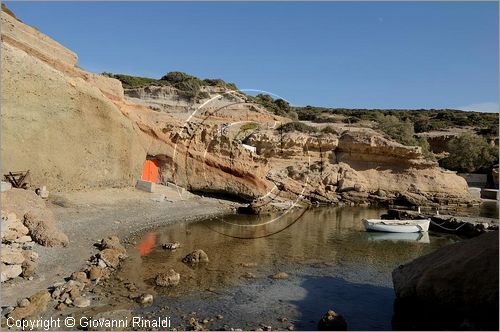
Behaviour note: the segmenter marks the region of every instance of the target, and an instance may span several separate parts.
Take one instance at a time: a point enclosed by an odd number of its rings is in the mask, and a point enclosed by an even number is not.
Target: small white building
[[[244,144],[242,144],[243,147],[248,150],[252,152],[252,153],[256,153],[256,147]]]

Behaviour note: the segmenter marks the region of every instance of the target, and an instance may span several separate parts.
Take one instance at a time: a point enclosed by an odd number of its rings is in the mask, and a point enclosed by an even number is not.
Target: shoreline
[[[149,193],[138,190],[132,187],[126,187],[62,193],[54,193],[47,202],[47,206],[56,216],[58,229],[67,234],[70,240],[68,247],[46,247],[36,244],[34,249],[39,255],[38,266],[33,280],[15,279],[2,285],[3,306],[15,306],[19,299],[27,298],[38,291],[46,289],[70,276],[73,272],[81,269],[90,257],[94,255],[96,251],[95,245],[103,238],[113,235],[118,236],[126,247],[135,246],[134,237],[151,229],[173,224],[189,222],[234,213],[241,204],[217,198],[205,197],[186,192],[181,197],[177,191],[171,188],[163,187],[161,194],[165,195],[165,200],[157,202],[158,193]]]
[[[168,200],[161,202],[154,201],[155,194],[142,192],[134,188],[119,188],[55,194],[48,200],[47,205],[57,218],[57,228],[68,235],[70,241],[67,247],[45,247],[35,243],[34,249],[39,255],[38,264],[33,281],[19,278],[2,284],[2,306],[15,306],[19,298],[27,298],[38,291],[47,288],[69,276],[75,271],[79,270],[96,251],[94,244],[107,236],[116,235],[128,246],[127,239],[137,233],[145,231],[150,228],[182,222],[187,222],[235,212],[235,202],[199,196],[187,193],[181,198],[174,190],[164,193]]]

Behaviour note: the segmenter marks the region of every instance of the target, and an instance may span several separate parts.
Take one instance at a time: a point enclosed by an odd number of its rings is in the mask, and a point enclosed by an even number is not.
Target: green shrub
[[[442,167],[460,172],[473,172],[490,167],[498,162],[498,151],[496,147],[489,145],[485,138],[476,134],[466,133],[451,140],[448,144],[448,148],[449,156],[439,161]]]
[[[163,76],[160,80],[170,82],[168,83],[175,84],[183,82],[190,80],[199,80],[199,79],[195,77],[182,72],[174,71],[175,72],[170,72]]]
[[[355,123],[356,119],[376,122],[381,115],[387,116],[388,115],[393,116],[404,122],[408,121],[414,123],[414,132],[423,132],[435,130],[440,130],[448,128],[457,127],[472,126],[482,128],[498,127],[499,113],[489,113],[467,112],[458,110],[442,109],[422,109],[406,110],[384,109],[359,109],[327,108],[307,106],[305,107],[293,107],[292,109],[296,111],[300,120],[318,122],[316,123],[329,122],[335,122],[336,120],[332,118],[332,115],[342,115],[349,119],[347,123]]]
[[[414,136],[414,129],[413,124],[409,121],[401,121],[396,117],[392,115],[379,115],[377,118],[378,125],[378,129],[383,132],[396,141],[404,145],[413,146],[417,144],[417,142]]]
[[[429,160],[435,161],[436,159],[434,155],[431,150],[430,145],[427,139],[428,138],[423,137],[416,139],[416,141],[417,145],[421,147],[421,150],[424,157]]]
[[[259,94],[254,97],[248,96],[249,101],[262,105],[268,112],[281,116],[290,118],[294,120],[298,120],[298,116],[296,112],[292,110],[288,102],[282,99],[278,99],[274,100],[272,96],[265,94]]]
[[[299,120],[298,115],[295,111],[289,111],[287,114],[289,118],[295,121],[298,121]]]
[[[284,124],[277,128],[277,130],[284,132],[288,132],[297,131],[305,133],[312,133],[317,132],[317,129],[302,122],[291,122]]]
[[[127,89],[144,87],[152,85],[161,85],[161,82],[158,82],[158,80],[144,77],[140,77],[120,74],[116,74],[108,73],[104,72],[106,73],[102,73],[102,75],[120,80],[122,82],[123,88]]]
[[[182,72],[174,71],[175,72],[170,72],[158,79],[119,74],[105,73],[101,73],[103,75],[117,79],[121,81],[124,88],[126,89],[144,87],[153,85],[164,86],[172,86],[184,92],[183,95],[189,98],[208,98],[209,96],[207,92],[200,91],[203,86],[218,86],[225,87],[232,90],[237,90],[235,83],[227,83],[220,79],[206,79],[202,80],[194,76]]]
[[[339,132],[333,127],[331,126],[327,126],[323,128],[322,129],[321,131],[326,134],[339,134]]]

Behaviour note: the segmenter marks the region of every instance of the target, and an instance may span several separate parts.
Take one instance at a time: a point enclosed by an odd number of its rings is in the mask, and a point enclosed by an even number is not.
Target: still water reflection
[[[272,223],[265,223],[273,217],[245,216],[237,215],[190,223],[169,225],[141,237],[154,241],[145,249],[140,246],[129,249],[129,258],[118,273],[121,278],[133,283],[142,291],[155,292],[160,296],[150,310],[157,310],[167,303],[188,310],[205,308],[207,316],[221,311],[228,317],[234,317],[232,323],[248,329],[253,327],[256,319],[272,319],[265,315],[272,311],[274,316],[279,313],[294,318],[297,328],[314,328],[319,315],[331,305],[344,310],[343,314],[358,321],[355,326],[362,329],[389,329],[393,295],[391,277],[391,271],[397,266],[457,240],[455,236],[432,234],[380,234],[366,233],[361,222],[362,218],[377,218],[386,211],[379,209],[353,207],[349,208],[319,208],[289,213]],[[177,287],[169,288],[155,287],[154,280],[156,274],[171,268],[181,274],[181,282]],[[194,249],[203,249],[208,255],[211,262],[195,267],[189,266],[181,262],[182,258]],[[161,243],[180,242],[182,247],[173,251],[161,249]],[[268,277],[280,270],[289,274],[289,279],[277,281]],[[376,310],[368,318],[356,317],[359,313],[370,308]],[[235,294],[239,294],[240,304],[236,306]],[[255,300],[260,301],[259,309],[255,309]]]

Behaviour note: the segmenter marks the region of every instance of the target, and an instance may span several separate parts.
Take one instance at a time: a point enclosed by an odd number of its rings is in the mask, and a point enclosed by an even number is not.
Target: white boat
[[[427,232],[429,228],[430,219],[413,220],[394,220],[372,219],[362,219],[366,231],[373,231],[395,233],[406,233]]]

